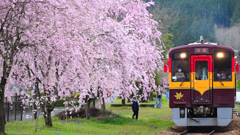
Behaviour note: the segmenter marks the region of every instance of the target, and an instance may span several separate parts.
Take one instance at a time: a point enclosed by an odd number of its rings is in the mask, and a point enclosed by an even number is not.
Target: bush
[[[65,101],[66,100],[58,99],[57,98],[55,105],[55,107],[64,107],[66,105],[63,104]]]
[[[156,97],[157,93],[155,92],[153,92],[153,97]]]
[[[168,102],[169,101],[166,97],[162,97],[162,101],[164,102]],[[155,96],[153,100],[155,101],[156,100]]]
[[[102,110],[95,108],[90,108],[90,116],[93,117],[99,117],[99,119],[103,120],[105,116],[106,117],[111,118],[118,117],[118,115],[114,113],[113,113],[110,111]],[[86,116],[85,109],[82,108],[80,109],[76,112],[75,110],[70,113],[70,111],[68,111],[68,113],[67,117],[70,118],[76,118],[80,117],[81,118],[85,118]],[[59,117],[60,120],[65,120],[66,118],[66,111],[63,111],[59,113],[55,116]]]
[[[127,107],[126,106],[122,106],[122,109],[126,109]]]
[[[65,105],[63,103],[66,101],[62,99],[57,99],[55,105],[55,107],[65,107]],[[79,103],[76,101],[75,105],[79,106]],[[68,107],[72,107],[72,105],[70,104],[68,104]],[[73,101],[72,99],[71,101]]]
[[[73,99],[79,99],[79,94],[71,94],[70,98]]]
[[[163,97],[162,96],[162,101],[167,102],[169,101],[167,98]]]

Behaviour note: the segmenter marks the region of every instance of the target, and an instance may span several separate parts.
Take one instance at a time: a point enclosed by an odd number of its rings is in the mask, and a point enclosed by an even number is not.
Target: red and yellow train
[[[169,71],[169,91],[170,95],[169,104],[170,108],[172,108],[172,115],[174,123],[178,126],[226,126],[230,123],[232,119],[233,109],[235,107],[236,85],[236,75],[235,73],[239,71],[239,66],[237,61],[234,56],[234,51],[231,47],[223,46],[219,45],[215,43],[207,43],[199,42],[172,48],[169,52],[169,60],[165,63],[164,67],[164,71],[167,72],[167,64]]]

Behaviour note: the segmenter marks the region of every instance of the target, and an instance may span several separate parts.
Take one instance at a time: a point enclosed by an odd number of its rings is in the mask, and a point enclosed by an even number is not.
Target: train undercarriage
[[[233,108],[211,108],[204,106],[199,106],[195,108],[172,108],[173,120],[174,123],[178,126],[226,126],[231,122],[232,118],[232,113]]]

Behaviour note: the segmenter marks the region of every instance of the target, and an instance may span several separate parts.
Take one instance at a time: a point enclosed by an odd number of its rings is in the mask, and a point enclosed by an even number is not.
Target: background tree
[[[233,10],[234,8],[232,15],[231,20],[230,18],[231,24],[231,26],[238,25],[240,24],[240,5],[239,7],[240,3],[240,0],[236,0],[234,4],[236,5],[232,6]]]
[[[173,41],[173,35],[170,33],[165,33],[167,34],[163,34],[161,37],[161,39],[162,43],[161,41],[162,51],[163,51],[162,54],[163,57],[162,58],[163,61],[168,59],[168,58],[167,54],[168,56],[168,51],[174,46]],[[161,50],[161,48],[158,49]]]
[[[207,0],[209,1],[201,0],[197,1],[181,0],[182,1],[176,0],[154,0],[155,6],[150,7],[149,10],[152,13],[155,20],[161,20],[161,26],[160,30],[162,30],[163,34],[168,33],[172,33],[174,37],[173,40],[174,46],[184,45],[193,42],[198,41],[200,35],[203,35],[205,40],[211,42],[217,42],[215,36],[214,27],[215,23],[219,28],[228,28],[235,25],[239,25],[239,0]],[[145,0],[148,1],[150,0]]]
[[[236,50],[240,50],[240,38],[239,40],[240,34],[240,26],[234,26],[230,28],[219,28],[215,27],[215,32],[216,38],[221,45],[229,46]]]

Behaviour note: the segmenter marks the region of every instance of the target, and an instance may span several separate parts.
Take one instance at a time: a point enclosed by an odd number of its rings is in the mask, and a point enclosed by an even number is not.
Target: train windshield
[[[186,49],[185,51],[180,51],[172,53],[172,82],[180,82],[189,81],[189,53]]]
[[[208,61],[196,61],[195,66],[195,73],[196,71],[195,75],[195,79],[198,80],[208,80]]]
[[[214,81],[232,81],[232,67],[230,66],[232,66],[231,62],[232,64],[231,54],[230,52],[217,49],[214,52]]]

